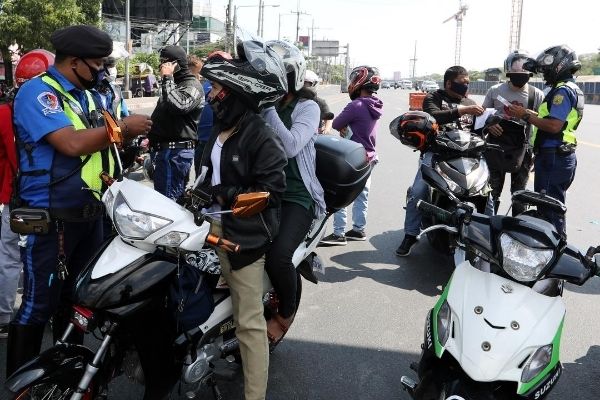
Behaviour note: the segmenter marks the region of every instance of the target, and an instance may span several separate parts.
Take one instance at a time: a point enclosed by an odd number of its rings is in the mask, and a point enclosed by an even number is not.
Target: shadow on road
[[[332,255],[330,259],[333,264],[327,263],[326,274],[319,279],[325,282],[333,283],[338,282],[346,282],[359,277],[372,279],[379,283],[407,290],[414,290],[429,296],[435,296],[441,293],[440,287],[446,284],[452,272],[451,259],[447,256],[439,253],[429,246],[426,238],[422,238],[408,257],[399,257],[395,255],[395,249],[403,235],[403,230],[395,230],[381,233],[370,238],[370,243],[375,249],[351,250],[353,246],[360,246],[358,242],[350,242],[344,248],[338,247],[339,251],[347,251],[341,254]],[[371,267],[377,265],[376,269]]]
[[[588,349],[587,354],[571,363],[563,363],[564,370],[558,384],[553,391],[550,397],[558,399],[571,399],[575,398],[596,399],[600,399],[600,386],[598,383],[598,377],[600,362],[600,346],[594,345]],[[578,395],[573,398],[573,394]]]

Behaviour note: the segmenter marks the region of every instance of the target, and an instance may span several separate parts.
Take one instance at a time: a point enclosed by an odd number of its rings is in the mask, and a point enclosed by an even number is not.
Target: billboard
[[[193,0],[130,0],[130,13],[131,19],[140,19],[150,22],[162,21],[181,22],[191,22],[192,18],[192,10]],[[102,5],[102,13],[104,16],[116,19],[124,19],[125,15],[125,0],[103,0]]]
[[[309,45],[310,37],[308,36],[299,36],[299,42],[302,46],[303,47],[307,48]]]
[[[319,40],[312,40],[312,55],[314,56],[333,57],[338,56],[339,52],[339,41]]]

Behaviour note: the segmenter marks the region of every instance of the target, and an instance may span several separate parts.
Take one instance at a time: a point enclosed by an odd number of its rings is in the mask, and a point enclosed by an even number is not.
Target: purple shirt
[[[360,143],[366,150],[370,162],[377,157],[375,148],[376,142],[376,133],[377,123],[382,114],[383,102],[375,96],[368,96],[366,97],[360,97],[354,100],[346,106],[342,112],[333,120],[332,125],[334,129],[339,130],[349,126],[352,131],[351,140]]]

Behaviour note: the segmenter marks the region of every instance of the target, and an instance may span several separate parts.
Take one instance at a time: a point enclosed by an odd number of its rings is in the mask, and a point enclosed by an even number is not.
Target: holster
[[[39,235],[44,235],[48,233],[51,221],[50,215],[48,211],[44,209],[24,207],[21,207],[10,210],[10,227],[13,232],[24,235],[34,234]]]

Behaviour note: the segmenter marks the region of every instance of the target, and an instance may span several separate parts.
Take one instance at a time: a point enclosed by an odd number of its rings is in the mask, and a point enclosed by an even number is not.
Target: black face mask
[[[76,68],[73,68],[73,70],[80,83],[85,89],[90,90],[97,86],[104,78],[106,72],[104,68],[97,70],[93,68],[83,59],[81,60],[88,68],[93,79],[89,80],[84,78],[77,72]]]
[[[221,130],[226,130],[231,128],[236,125],[242,116],[249,108],[239,99],[230,93],[229,93],[218,99],[218,95],[211,99],[209,99],[209,104],[214,114],[214,118]]]
[[[529,74],[521,73],[515,73],[508,76],[510,81],[512,85],[518,88],[522,88],[526,84],[527,84],[530,78]]]
[[[468,90],[469,85],[468,84],[464,84],[452,81],[450,89],[454,92],[458,94],[463,97],[465,96]]]

